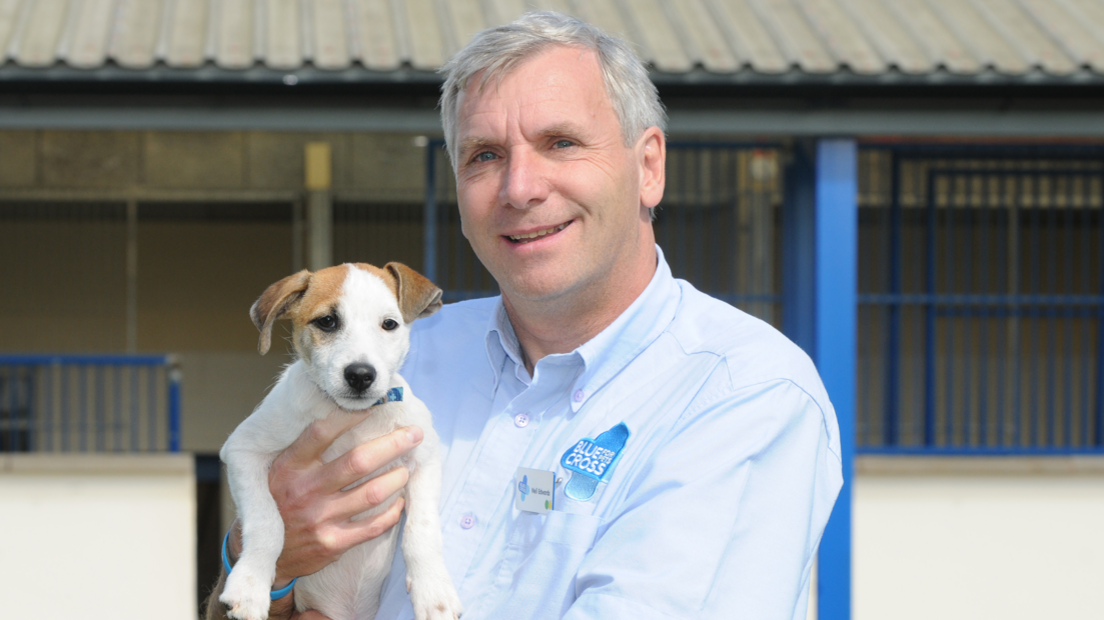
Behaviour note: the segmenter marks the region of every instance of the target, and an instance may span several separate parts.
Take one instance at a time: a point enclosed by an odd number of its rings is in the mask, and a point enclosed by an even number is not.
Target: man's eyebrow
[[[490,145],[492,143],[488,139],[479,137],[471,137],[461,140],[457,152],[460,153],[466,153],[474,150],[481,149]]]
[[[540,135],[544,137],[578,137],[582,132],[581,128],[573,122],[566,121],[551,125],[540,131]]]

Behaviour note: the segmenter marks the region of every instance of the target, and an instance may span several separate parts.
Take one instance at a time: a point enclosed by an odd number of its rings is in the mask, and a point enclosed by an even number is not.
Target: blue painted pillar
[[[798,142],[786,178],[786,198],[783,215],[784,256],[783,326],[788,336],[808,352],[816,364],[836,412],[839,424],[844,484],[821,541],[818,564],[818,620],[848,620],[851,616],[851,512],[855,427],[857,284],[857,149],[854,139],[822,139]]]

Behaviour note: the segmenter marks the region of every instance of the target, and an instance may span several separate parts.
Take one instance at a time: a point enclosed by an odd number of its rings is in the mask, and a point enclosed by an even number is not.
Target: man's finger
[[[332,445],[336,438],[366,417],[368,413],[343,414],[332,414],[326,418],[312,422],[303,432],[284,452],[281,456],[282,460],[289,466],[297,469],[304,468],[318,461],[326,450]]]
[[[420,443],[423,436],[422,430],[418,426],[405,427],[356,447],[326,465],[317,475],[328,486],[327,491],[332,492],[342,489],[358,481],[404,455]]]
[[[342,528],[348,537],[345,541],[351,546],[373,539],[383,534],[399,523],[405,503],[405,499],[401,497],[396,499],[386,511],[366,518],[347,522]]]
[[[384,503],[402,489],[406,484],[409,478],[409,471],[404,467],[397,467],[371,479],[343,493],[339,499],[335,499],[328,513],[335,521],[344,521]]]

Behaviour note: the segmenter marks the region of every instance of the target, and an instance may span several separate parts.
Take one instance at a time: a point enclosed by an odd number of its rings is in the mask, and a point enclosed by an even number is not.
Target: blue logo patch
[[[587,501],[593,496],[600,482],[607,482],[626,442],[630,434],[628,427],[623,422],[598,435],[596,439],[585,438],[580,440],[561,457],[561,465],[566,469],[574,472],[564,490],[566,497],[580,501]]]
[[[528,477],[524,475],[522,480],[518,482],[518,490],[521,495],[521,501],[524,502],[529,494]]]

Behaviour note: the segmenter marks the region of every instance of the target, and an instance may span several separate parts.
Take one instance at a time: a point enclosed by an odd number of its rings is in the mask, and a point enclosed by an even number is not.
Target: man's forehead
[[[595,51],[575,46],[556,45],[521,61],[504,72],[485,78],[482,72],[475,74],[458,96],[458,123],[461,128],[468,126],[468,121],[504,103],[515,105],[518,111],[538,111],[542,117],[542,125],[560,125],[571,124],[572,118],[566,115],[562,118],[547,118],[548,113],[554,114],[557,102],[577,103],[582,99],[597,97],[612,109]],[[536,75],[525,75],[525,84],[518,84],[504,90],[502,84],[540,62]]]

